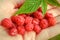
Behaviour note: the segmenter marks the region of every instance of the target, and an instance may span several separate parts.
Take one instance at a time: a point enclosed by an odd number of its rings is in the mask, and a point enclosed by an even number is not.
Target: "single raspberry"
[[[40,6],[38,9],[39,12],[42,12],[42,10]]]
[[[32,17],[32,13],[29,13],[25,15],[30,16]]]
[[[39,24],[39,19],[35,18],[34,18],[32,22],[34,24]]]
[[[1,21],[0,24],[1,26]]]
[[[30,23],[26,25],[25,28],[27,31],[32,31],[34,27],[34,25]]]
[[[50,13],[46,13],[45,16],[45,18],[50,19],[48,18],[53,18],[53,15]]]
[[[28,15],[25,19],[25,24],[32,23],[33,18],[29,16]]]
[[[40,22],[40,26],[43,30],[44,29],[48,27],[48,21],[46,19],[42,19]]]
[[[37,34],[40,33],[41,29],[39,25],[34,25],[34,30]]]
[[[6,28],[11,28],[13,23],[12,22],[10,19],[6,18],[1,21],[1,25]]]
[[[15,9],[16,9],[20,8],[21,4],[17,4],[16,6],[15,4]]]
[[[24,26],[18,26],[17,29],[18,30],[18,34],[24,35],[25,34],[25,30]]]
[[[56,19],[54,18],[49,18],[48,21],[49,26],[52,26],[56,24]]]
[[[11,20],[15,23],[20,26],[25,24],[24,23],[25,20],[23,16],[12,16]]]
[[[41,12],[37,11],[33,13],[34,17],[35,17],[39,19],[43,19],[43,16]]]
[[[25,0],[20,0],[20,4],[18,1],[18,4],[14,7],[17,8],[19,9],[21,7]]]
[[[18,16],[23,16],[25,19],[26,15],[25,14],[21,14]]]
[[[11,36],[16,36],[17,34],[17,29],[16,28],[12,28],[8,30],[8,34]]]

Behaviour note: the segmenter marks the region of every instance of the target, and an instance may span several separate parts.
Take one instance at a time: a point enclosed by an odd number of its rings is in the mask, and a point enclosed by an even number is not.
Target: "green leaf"
[[[57,0],[47,0],[47,3],[51,4],[51,5],[59,7],[60,6],[60,2],[59,4]]]
[[[26,13],[30,13],[36,11],[39,7],[41,3],[41,0],[25,0],[25,2],[16,13],[17,14]]]
[[[45,0],[42,0],[41,2],[42,10],[43,14],[45,14],[47,10],[47,4]]]
[[[54,37],[47,40],[60,40],[60,34],[58,35],[57,35]]]

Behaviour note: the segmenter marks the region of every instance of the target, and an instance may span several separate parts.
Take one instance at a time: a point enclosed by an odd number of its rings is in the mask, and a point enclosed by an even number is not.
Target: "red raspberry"
[[[46,13],[45,16],[45,18],[50,19],[48,18],[53,18],[53,15],[50,13]]]
[[[24,26],[19,26],[17,27],[18,33],[19,34],[25,35],[23,34],[25,34],[25,30]]]
[[[48,21],[49,26],[52,26],[56,24],[56,19],[54,18],[49,18]]]
[[[28,24],[28,23],[32,23],[33,18],[29,16],[28,15],[25,19],[25,23]]]
[[[34,25],[34,30],[37,34],[40,33],[41,29],[39,25]]]
[[[40,6],[38,9],[39,12],[42,12],[42,10]]]
[[[20,6],[22,5],[19,4],[15,5],[14,9],[15,8],[16,9],[20,8]]]
[[[18,16],[23,16],[25,19],[26,15],[25,14],[21,14]]]
[[[34,25],[30,23],[26,25],[25,28],[27,31],[32,31],[34,27]]]
[[[43,19],[43,16],[41,12],[37,11],[33,13],[34,17],[35,17],[39,19]]]
[[[20,4],[18,1],[18,4],[14,7],[16,8],[20,8],[24,2],[26,0],[20,0]]]
[[[12,22],[10,19],[6,18],[1,21],[1,25],[6,28],[11,28],[13,23]]]
[[[20,26],[23,25],[25,20],[23,16],[14,16],[11,18],[13,22]]]
[[[11,28],[10,30],[9,28],[8,34],[11,36],[16,36],[17,34],[17,29],[15,28]]]
[[[0,24],[1,26],[1,21]]]
[[[32,17],[32,13],[30,13],[25,15],[30,16]]]
[[[39,24],[39,19],[35,18],[34,18],[32,22],[34,24]]]
[[[40,22],[40,26],[43,30],[44,29],[48,27],[48,21],[46,19],[42,19]]]

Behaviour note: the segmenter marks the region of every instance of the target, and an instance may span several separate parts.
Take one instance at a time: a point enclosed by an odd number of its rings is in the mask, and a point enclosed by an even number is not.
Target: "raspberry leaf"
[[[41,3],[41,0],[26,0],[25,2],[16,13],[17,14],[26,13],[30,13],[36,11],[39,7]]]
[[[47,3],[51,4],[51,5],[59,7],[60,5],[57,0],[47,0]]]
[[[43,14],[45,14],[47,10],[47,2],[46,4],[45,0],[42,0],[41,2],[42,10]]]
[[[36,11],[40,6],[41,4],[43,14],[45,14],[47,10],[47,3],[52,5],[55,6],[59,7],[60,5],[57,0],[25,0],[24,4],[19,8],[15,15],[18,14],[16,15],[21,14],[26,14],[24,13],[28,14]]]

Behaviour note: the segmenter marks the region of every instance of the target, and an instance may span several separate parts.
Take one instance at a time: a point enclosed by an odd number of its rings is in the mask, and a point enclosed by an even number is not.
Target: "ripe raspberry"
[[[11,28],[10,30],[9,28],[8,34],[11,36],[16,36],[17,34],[17,29],[15,28]]]
[[[25,28],[27,31],[32,31],[34,27],[34,25],[30,23],[26,25]]]
[[[37,11],[33,13],[34,17],[35,17],[39,19],[43,19],[43,16],[41,12]]]
[[[16,6],[15,4],[15,9],[21,8],[19,7],[22,5],[18,4]]]
[[[53,18],[53,15],[50,13],[46,13],[45,16],[45,18],[50,19],[48,18]]]
[[[20,8],[24,2],[26,0],[20,0],[20,4],[18,1],[18,4],[14,7],[16,8]]]
[[[34,24],[39,24],[39,19],[35,18],[34,18],[32,22]]]
[[[1,26],[1,21],[0,24]]]
[[[18,16],[23,16],[25,19],[26,15],[25,14],[21,14]]]
[[[18,26],[17,29],[18,30],[18,34],[24,35],[25,34],[25,30],[24,26]]]
[[[42,10],[40,6],[38,9],[39,12],[42,12]]]
[[[34,25],[34,30],[37,34],[40,33],[41,29],[39,25]]]
[[[13,22],[20,26],[23,25],[25,20],[23,16],[14,16],[11,18]]]
[[[28,16],[32,17],[32,13],[28,13],[30,14],[25,14]]]
[[[49,26],[52,26],[56,24],[56,19],[54,18],[49,18],[48,21]]]
[[[25,19],[25,24],[32,23],[33,18],[29,16],[28,15]]]
[[[48,27],[48,21],[46,19],[42,19],[40,22],[40,26],[43,30],[44,29]]]
[[[6,28],[11,28],[13,23],[12,22],[10,19],[6,18],[1,21],[1,25]]]

